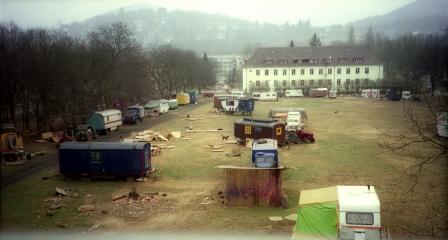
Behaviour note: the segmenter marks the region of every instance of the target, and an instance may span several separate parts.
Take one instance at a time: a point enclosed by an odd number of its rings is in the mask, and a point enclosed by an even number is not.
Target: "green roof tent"
[[[380,203],[373,186],[336,186],[331,187],[301,191],[296,225],[294,229],[294,235],[295,239],[348,239],[377,240],[381,239],[380,210]]]

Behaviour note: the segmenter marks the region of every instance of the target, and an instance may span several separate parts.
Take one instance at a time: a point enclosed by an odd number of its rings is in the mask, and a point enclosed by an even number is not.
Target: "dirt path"
[[[12,183],[40,170],[49,167],[58,165],[57,150],[53,144],[42,144],[39,146],[33,146],[33,150],[35,148],[40,149],[37,151],[46,151],[47,153],[42,156],[36,157],[21,166],[8,166],[10,168],[17,168],[15,169],[9,169],[6,171],[2,171],[1,182],[1,188],[3,189]],[[119,140],[120,136],[127,136],[132,132],[138,131],[156,126],[179,116],[184,116],[195,109],[205,104],[209,104],[209,100],[205,100],[195,105],[188,105],[173,111],[169,111],[168,114],[155,118],[146,118],[142,124],[132,125],[124,125],[122,129],[109,133],[109,134],[98,137],[97,141],[115,141]],[[3,169],[6,166],[2,166]],[[32,143],[30,144],[37,145]]]

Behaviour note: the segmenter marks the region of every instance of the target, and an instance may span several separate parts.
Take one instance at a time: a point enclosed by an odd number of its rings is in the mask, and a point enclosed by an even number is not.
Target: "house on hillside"
[[[359,92],[363,89],[381,87],[384,79],[383,72],[383,64],[368,48],[361,46],[331,46],[309,47],[284,47],[258,48],[243,66],[243,89],[247,94],[256,91],[283,91],[287,89],[303,89],[306,91],[312,88],[325,88],[337,90],[339,92]]]

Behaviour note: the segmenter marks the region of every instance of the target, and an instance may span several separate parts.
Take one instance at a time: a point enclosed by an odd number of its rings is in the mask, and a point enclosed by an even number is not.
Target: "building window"
[[[323,80],[318,80],[318,86],[322,86]]]
[[[285,69],[283,69],[283,75],[287,75],[287,70]]]
[[[319,75],[322,75],[323,73],[323,69],[321,69],[323,68],[319,69]]]
[[[288,60],[287,62],[287,59],[280,59],[277,61],[281,64],[287,64]]]
[[[269,74],[269,70],[265,70],[265,76],[268,76]]]
[[[337,68],[337,74],[341,74],[341,68]]]
[[[260,74],[260,70],[256,70],[256,76],[259,76]]]
[[[314,80],[310,80],[310,86],[313,86],[314,84]]]
[[[278,85],[278,80],[274,80],[274,86],[277,87]]]
[[[355,85],[358,86],[359,86],[359,79],[355,79]]]
[[[305,81],[303,80],[301,80],[300,83],[301,86],[304,86]]]
[[[350,74],[350,68],[346,68],[346,74]]]
[[[284,79],[282,83],[283,87],[286,87],[287,85],[287,81],[285,80]]]
[[[274,76],[277,76],[278,74],[278,70],[274,70]]]
[[[355,70],[356,74],[359,74],[360,72],[360,68],[356,68]]]
[[[369,213],[351,212],[347,212],[346,215],[346,222],[347,224],[358,225],[373,225],[374,223],[374,217],[373,213]]]
[[[338,62],[343,63],[347,63],[347,60],[349,59],[345,58],[338,58]]]
[[[367,66],[365,69],[365,74],[369,74],[369,68]]]
[[[332,69],[330,67],[327,72],[329,73],[327,74],[332,74]]]
[[[272,60],[268,59],[267,59],[263,61],[265,65],[266,64],[271,64],[274,62]]]
[[[302,76],[303,75],[305,74],[305,69],[301,69],[300,71]]]
[[[314,69],[310,69],[310,75],[313,75],[314,73]]]
[[[296,73],[296,69],[292,69],[291,72],[292,75],[295,75]]]
[[[364,86],[368,86],[369,80],[370,79],[365,79],[364,82]]]
[[[360,63],[358,62],[362,62],[362,58],[353,58],[353,62]]]
[[[293,59],[294,63],[299,63],[299,59],[294,59],[294,61]]]
[[[332,84],[332,82],[329,78],[327,81],[327,85],[331,86]]]
[[[259,87],[260,85],[260,81],[258,79],[256,82],[256,86]]]
[[[341,79],[337,79],[337,85],[339,86],[341,83]]]
[[[292,86],[296,86],[296,80],[292,80],[291,83]]]
[[[350,79],[346,79],[345,83],[346,85],[350,85]]]
[[[269,81],[267,79],[265,82],[265,87],[269,87]]]

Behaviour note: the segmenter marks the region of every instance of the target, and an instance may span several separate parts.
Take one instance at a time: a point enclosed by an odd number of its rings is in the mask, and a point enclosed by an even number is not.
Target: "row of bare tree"
[[[69,113],[74,116],[81,116],[100,107],[123,106],[129,103],[144,102],[152,98],[168,97],[175,92],[190,89],[202,89],[215,84],[214,64],[205,56],[198,56],[192,51],[178,49],[170,46],[160,46],[145,50],[135,39],[128,26],[119,22],[99,27],[84,38],[74,38],[59,30],[35,29],[24,30],[13,23],[0,23],[0,79],[1,83],[0,98],[0,122],[13,122],[27,130],[45,130],[49,128],[50,117],[58,114]]]

